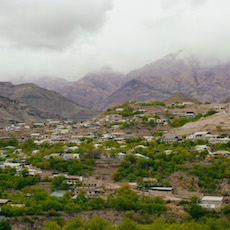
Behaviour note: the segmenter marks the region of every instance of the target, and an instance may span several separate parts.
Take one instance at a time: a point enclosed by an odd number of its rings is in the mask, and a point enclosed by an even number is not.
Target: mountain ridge
[[[71,101],[60,94],[54,91],[48,90],[40,87],[33,83],[26,83],[18,85],[8,84],[0,82],[0,95],[11,99],[19,101],[29,106],[31,106],[42,112],[53,114],[54,116],[58,116],[67,119],[85,119],[97,114],[97,112],[77,104]]]
[[[183,51],[179,51],[168,55],[151,63],[147,64],[140,68],[131,71],[125,75],[116,72],[109,69],[88,73],[84,77],[77,81],[70,82],[56,88],[56,90],[76,103],[87,106],[87,107],[104,109],[111,105],[119,104],[127,100],[132,100],[134,99],[138,101],[158,100],[162,101],[178,92],[181,92],[201,102],[219,102],[226,98],[230,95],[230,62],[223,64],[218,63],[213,65],[204,64],[197,58],[189,54],[185,55]],[[131,80],[137,80],[138,90],[134,88],[134,82]],[[122,94],[124,98],[122,101]]]

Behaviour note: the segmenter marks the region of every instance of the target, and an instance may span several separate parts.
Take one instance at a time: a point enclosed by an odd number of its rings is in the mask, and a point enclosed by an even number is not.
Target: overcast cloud
[[[200,57],[210,59],[216,58],[225,61],[230,60],[229,44],[230,38],[230,2],[225,0],[108,0],[0,0],[0,61],[1,65],[0,72],[0,80],[7,80],[22,76],[29,78],[48,76],[63,77],[70,80],[77,80],[87,72],[106,66],[110,66],[115,70],[125,73],[131,70],[142,66],[166,55],[182,49]]]

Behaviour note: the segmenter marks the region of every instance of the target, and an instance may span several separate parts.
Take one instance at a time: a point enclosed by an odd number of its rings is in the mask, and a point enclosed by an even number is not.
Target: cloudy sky
[[[9,80],[13,78],[23,77],[30,79],[38,77],[51,76],[62,77],[71,80],[77,80],[86,73],[100,68],[104,66],[110,66],[115,70],[124,73],[147,64],[168,54],[182,49],[199,56],[210,58],[217,58],[223,61],[230,60],[230,13],[230,0],[224,0],[96,0],[0,0],[0,80]]]

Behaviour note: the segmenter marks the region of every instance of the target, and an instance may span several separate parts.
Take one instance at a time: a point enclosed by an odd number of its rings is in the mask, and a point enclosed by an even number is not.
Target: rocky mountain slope
[[[40,111],[34,108],[27,106],[19,101],[0,96],[0,127],[2,127],[8,124],[14,124],[20,122],[25,122],[25,121],[29,122],[33,122],[40,121],[42,117],[43,118],[48,117],[48,114]]]
[[[132,71],[124,76],[122,74],[114,72],[110,69],[106,68],[94,73],[89,73],[81,79],[75,82],[67,82],[59,79],[52,85],[50,82],[45,85],[41,82],[46,88],[50,88],[52,86],[52,89],[59,92],[73,101],[79,104],[90,107],[104,109],[109,106],[121,103],[127,100],[135,100],[140,101],[157,100],[162,101],[178,92],[181,92],[201,102],[219,102],[230,95],[230,62],[225,64],[217,64],[213,65],[202,64],[200,60],[191,55],[185,54],[181,51],[178,52],[168,55],[160,59],[141,68]]]
[[[59,116],[63,118],[72,119],[86,119],[98,113],[88,108],[79,105],[73,102],[56,92],[39,87],[37,85],[30,83],[28,84],[14,85],[9,82],[0,82],[0,95],[11,99],[20,101],[29,106],[31,106],[42,112],[49,113],[55,116]]]
[[[92,108],[98,109],[98,104],[100,104],[102,100],[118,89],[122,84],[124,77],[122,73],[112,71],[112,69],[108,67],[105,67],[97,71],[86,74],[84,77],[77,81],[68,81],[62,78],[57,78],[49,77],[36,79],[32,80],[32,82],[46,89],[53,90],[60,93],[64,96],[68,98],[72,101],[76,103],[87,107]],[[15,80],[16,83],[21,83],[26,82],[26,80]]]
[[[121,88],[113,93],[113,104],[120,103],[120,95],[126,92],[126,89],[132,87],[134,78],[139,84],[146,85],[145,89],[141,88],[145,95],[146,90],[152,89],[150,94],[144,100],[163,100],[172,95],[178,92],[181,92],[202,102],[208,101],[213,102],[219,101],[230,95],[230,64],[210,66],[201,65],[199,61],[192,56],[184,58],[180,58],[180,53],[176,53],[167,56],[157,61],[147,65],[142,68],[132,71],[126,75],[126,79],[125,88]],[[135,90],[129,91],[129,95],[133,95],[137,92]],[[139,93],[138,100],[142,100],[143,93]],[[130,100],[133,98],[128,96],[124,100]]]
[[[123,79],[123,75],[120,73],[114,72],[110,69],[108,68],[104,68],[100,70],[93,73],[89,73],[86,75],[81,79],[75,82],[71,82],[60,89],[59,92],[63,95],[75,102],[84,106],[93,108],[97,109],[102,100],[118,89],[121,85]]]
[[[130,100],[143,101],[147,101],[151,99],[160,98],[164,98],[166,95],[167,97],[171,96],[170,92],[162,91],[158,91],[148,84],[138,79],[133,79],[126,83],[120,88],[116,91],[107,97],[96,106],[102,110],[108,107],[110,107],[116,104],[121,104],[126,101]]]

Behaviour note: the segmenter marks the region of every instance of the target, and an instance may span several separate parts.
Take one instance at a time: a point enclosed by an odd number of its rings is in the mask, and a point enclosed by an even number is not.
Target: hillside
[[[40,121],[42,117],[43,118],[48,117],[48,114],[40,111],[34,108],[26,106],[26,105],[18,101],[14,100],[4,97],[0,96],[0,127],[2,127],[9,124],[14,124],[20,122],[31,122]]]
[[[222,102],[223,103],[227,103],[225,104],[230,103],[230,97],[225,98]]]
[[[24,103],[27,105],[34,107],[42,112],[47,112],[55,116],[57,115],[63,118],[72,119],[86,119],[96,114],[96,112],[94,111],[79,105],[73,102],[56,92],[55,91],[47,90],[36,85],[31,83],[27,84],[15,85],[8,83],[2,82],[0,85],[0,92],[1,96],[7,97]]]
[[[169,98],[164,101],[166,103],[181,102],[189,102],[198,103],[198,101],[194,99],[189,97],[182,93],[176,93],[176,94]]]
[[[223,129],[226,130],[230,130],[230,119],[229,114],[222,113],[218,113],[211,116],[204,118],[201,119],[197,121],[188,123],[182,126],[182,127],[170,129],[167,133],[167,135],[177,135],[181,136],[186,135],[190,135],[196,132],[206,131],[215,132],[217,126],[225,128]]]

